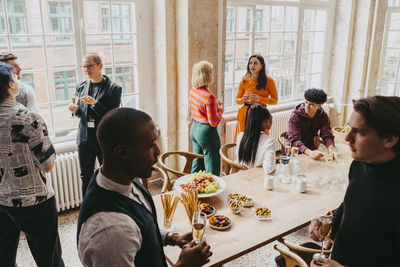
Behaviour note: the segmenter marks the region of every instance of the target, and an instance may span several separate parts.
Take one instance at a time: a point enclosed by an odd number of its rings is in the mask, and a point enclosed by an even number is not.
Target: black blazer
[[[84,104],[78,101],[79,108],[75,114],[76,116],[80,118],[80,122],[78,130],[77,141],[77,145],[82,143],[88,141],[87,126],[87,117],[88,109],[92,109],[95,116],[95,129],[96,129],[102,117],[110,110],[119,107],[121,101],[122,87],[111,81],[107,75],[103,75],[103,80],[101,84],[101,88],[96,97],[97,104],[93,107],[90,105]],[[79,98],[88,95],[89,91],[90,83],[90,79],[85,81],[78,84],[76,88]],[[93,142],[93,141],[97,143],[97,140],[88,140]]]

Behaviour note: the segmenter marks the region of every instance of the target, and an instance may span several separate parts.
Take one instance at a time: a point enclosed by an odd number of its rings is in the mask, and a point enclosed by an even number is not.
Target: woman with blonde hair
[[[223,110],[222,102],[216,99],[215,95],[209,90],[209,85],[212,84],[214,72],[213,65],[207,61],[201,61],[193,64],[192,75],[192,87],[189,94],[189,110],[191,118],[193,121],[191,127],[190,134],[193,144],[193,152],[195,153],[204,155],[204,159],[194,159],[192,166],[192,173],[202,170],[215,175],[220,175],[220,158],[219,154],[220,144],[220,139],[218,134],[217,127],[222,118]]]

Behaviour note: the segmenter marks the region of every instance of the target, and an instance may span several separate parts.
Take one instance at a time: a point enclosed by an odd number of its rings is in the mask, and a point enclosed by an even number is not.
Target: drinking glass
[[[280,159],[279,174],[278,176],[281,182],[284,183],[290,183],[291,181],[289,169],[290,156],[281,156]]]
[[[297,147],[292,147],[291,149],[292,157],[296,157],[299,153],[299,148]]]
[[[318,232],[321,237],[323,237],[323,239],[321,242],[321,252],[313,255],[313,258],[325,258],[328,256],[324,255],[324,243],[325,239],[329,233],[331,228],[332,222],[332,215],[330,212],[329,214],[318,217]]]
[[[71,97],[72,103],[73,105],[77,105],[78,99],[79,101],[79,96],[77,92],[75,92],[74,94],[73,92],[72,99]],[[76,116],[75,115],[75,113],[72,113],[72,117]]]
[[[291,143],[287,140],[285,140],[285,154],[286,156],[290,156],[291,154]]]
[[[200,243],[201,240],[204,234],[205,229],[206,225],[206,214],[199,211],[195,211],[197,212],[194,212],[192,222],[192,231],[193,239],[196,244]]]

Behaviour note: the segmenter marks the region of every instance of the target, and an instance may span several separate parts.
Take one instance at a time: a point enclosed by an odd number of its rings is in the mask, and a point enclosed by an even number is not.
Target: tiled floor
[[[81,267],[82,265],[79,260],[76,245],[76,227],[79,210],[76,209],[65,212],[59,214],[59,230],[62,248],[63,259],[66,267]],[[240,267],[238,266],[249,267],[276,266],[274,259],[278,254],[273,248],[275,242],[260,248],[237,259],[223,266],[232,267]],[[18,250],[17,261],[19,267],[31,267],[36,265],[30,252],[25,238],[22,234]],[[305,242],[310,241],[308,237],[307,230],[305,228],[285,237],[285,238],[299,244]],[[159,181],[150,184],[150,191],[154,194],[159,193],[161,186]]]

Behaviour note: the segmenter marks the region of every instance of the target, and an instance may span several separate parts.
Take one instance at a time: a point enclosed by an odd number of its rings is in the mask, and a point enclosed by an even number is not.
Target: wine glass
[[[74,94],[73,92],[72,99],[71,97],[72,103],[73,105],[77,105],[78,99],[79,101],[79,96],[77,92],[75,92]],[[76,116],[75,115],[75,113],[72,113],[72,117]]]
[[[195,211],[197,212],[194,212],[192,220],[192,231],[193,239],[196,244],[200,243],[204,233],[206,225],[206,214],[199,211]]]
[[[318,218],[318,232],[319,236],[323,237],[323,239],[321,242],[321,252],[313,255],[313,258],[325,258],[328,256],[324,255],[324,243],[325,239],[329,233],[331,229],[332,221],[332,215],[330,212],[326,215],[320,216]]]

